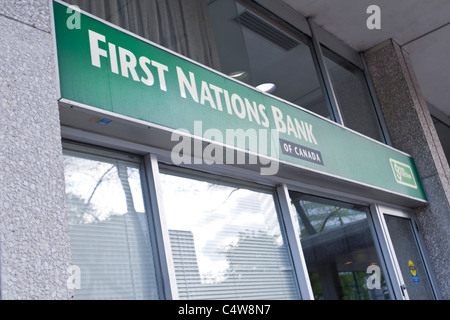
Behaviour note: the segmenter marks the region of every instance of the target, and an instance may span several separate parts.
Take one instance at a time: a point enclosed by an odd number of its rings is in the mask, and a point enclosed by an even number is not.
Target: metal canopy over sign
[[[76,12],[78,21],[70,23],[74,11],[64,4],[54,0],[53,5],[61,100],[102,111],[172,132],[189,132],[192,136],[208,141],[218,141],[229,147],[243,150],[296,167],[412,198],[425,202],[426,198],[412,158],[408,155],[339,125],[290,103],[260,91],[188,59],[83,12]],[[243,145],[243,141],[255,142]],[[240,140],[237,133],[245,138]]]

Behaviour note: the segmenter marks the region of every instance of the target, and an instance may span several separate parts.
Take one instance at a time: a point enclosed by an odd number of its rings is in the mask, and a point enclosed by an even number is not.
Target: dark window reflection
[[[280,21],[270,20],[260,10],[248,5],[247,3],[233,0],[208,0],[208,5],[215,37],[222,72],[244,82],[256,87],[262,84],[272,83],[277,87],[270,93],[312,111],[330,119],[330,112],[321,87],[312,55],[309,39],[298,31],[294,30]]]
[[[301,236],[301,243],[305,258],[315,299],[344,300],[384,300],[390,298],[380,266],[380,260],[377,253],[367,219],[368,212],[367,208],[307,195],[295,192],[290,192],[293,207],[297,213],[299,231]]]
[[[331,78],[332,84],[343,120],[345,126],[372,138],[379,141],[384,142],[384,139],[372,99],[366,82],[364,73],[360,69],[326,48],[322,47],[323,52],[326,65]]]

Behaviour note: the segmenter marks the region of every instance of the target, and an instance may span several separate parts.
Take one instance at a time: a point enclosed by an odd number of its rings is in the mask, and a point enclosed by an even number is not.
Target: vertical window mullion
[[[391,279],[395,276],[392,270],[391,265],[387,244],[385,241],[385,237],[383,229],[382,223],[379,218],[375,204],[369,207],[369,219],[368,219],[370,228],[374,236],[375,245],[377,252],[381,258],[380,261],[380,265],[383,270],[383,274],[385,275],[387,286],[389,290],[392,297],[398,299],[402,298],[401,292],[396,288],[400,287],[395,279]]]
[[[344,125],[342,116],[340,111],[339,106],[333,87],[329,73],[324,59],[320,43],[317,37],[317,34],[315,30],[314,22],[309,19],[308,18],[308,22],[311,30],[313,47],[314,49],[315,60],[317,61],[319,69],[319,75],[325,87],[327,96],[327,100],[330,105],[330,113],[334,119],[331,119],[340,124]]]
[[[159,257],[161,273],[164,298],[168,300],[178,300],[178,292],[175,275],[175,270],[173,261],[169,235],[164,213],[163,201],[161,193],[161,187],[159,179],[159,170],[157,156],[148,154],[144,158],[146,179],[148,184],[148,189],[150,200],[150,205],[153,218],[153,222],[155,230],[157,247]]]
[[[390,241],[388,233],[386,224],[384,220],[383,215],[381,211],[378,206],[373,205],[371,208],[371,215],[374,226],[377,236],[379,245],[384,258],[384,262],[388,272],[387,273],[395,299],[400,300],[408,299],[407,298],[402,291],[402,287],[404,284],[403,277],[399,271],[399,267],[393,252],[393,247]]]
[[[295,215],[292,211],[290,204],[287,186],[284,184],[277,186],[276,191],[278,202],[280,206],[281,216],[285,228],[286,238],[292,259],[298,286],[302,300],[314,300],[314,297],[307,269],[306,263],[304,258],[300,240],[300,235],[295,227],[296,223],[294,219]]]

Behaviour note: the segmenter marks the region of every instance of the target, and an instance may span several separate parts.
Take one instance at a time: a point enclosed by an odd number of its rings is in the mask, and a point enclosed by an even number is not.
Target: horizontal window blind
[[[139,170],[139,163],[130,162],[65,150],[64,157],[66,184],[67,209],[69,217],[72,259],[72,264],[79,267],[80,272],[78,286],[75,287],[75,299],[158,299],[158,295],[152,247],[149,234],[147,218],[143,202]]]
[[[164,173],[161,177],[162,190],[178,289],[180,299],[299,299],[294,279],[294,275],[289,254],[283,238],[272,194],[248,189],[172,175]]]

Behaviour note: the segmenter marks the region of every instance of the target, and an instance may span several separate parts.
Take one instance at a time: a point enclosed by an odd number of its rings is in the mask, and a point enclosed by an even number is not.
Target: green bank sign
[[[140,38],[84,13],[75,12],[63,4],[55,1],[53,5],[61,100],[121,117],[172,132],[184,132],[206,141],[216,141],[226,146],[307,170],[421,200],[426,200],[413,160],[410,156],[363,136],[291,104],[261,92],[210,69]]]

